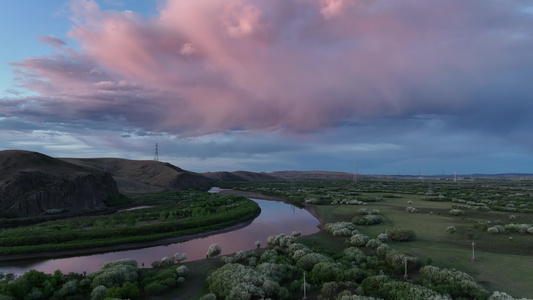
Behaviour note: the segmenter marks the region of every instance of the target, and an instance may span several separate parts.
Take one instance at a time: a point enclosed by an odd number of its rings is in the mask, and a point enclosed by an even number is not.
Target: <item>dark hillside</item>
[[[208,187],[211,180],[197,173],[187,171],[168,163],[149,160],[132,160],[116,158],[93,158],[89,159],[67,158],[60,158],[64,161],[79,165],[97,169],[111,173],[118,184],[120,191],[124,193],[149,192],[202,187]]]
[[[87,167],[76,165],[35,152],[15,150],[0,151],[0,211],[4,214],[23,216],[37,215],[45,213],[56,212],[60,210],[93,210],[105,207],[104,201],[108,198],[119,194],[116,182],[112,178],[111,174]]]

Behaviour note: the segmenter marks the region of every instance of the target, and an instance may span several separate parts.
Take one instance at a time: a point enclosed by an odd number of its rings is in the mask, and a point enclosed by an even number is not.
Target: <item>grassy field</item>
[[[417,239],[412,242],[403,243],[388,241],[389,245],[408,254],[416,256],[437,266],[447,268],[455,268],[471,275],[489,291],[504,291],[516,297],[531,297],[533,293],[533,285],[528,283],[528,278],[533,278],[533,260],[530,254],[533,244],[533,236],[529,234],[515,234],[502,234],[494,235],[475,228],[476,224],[485,220],[509,219],[511,213],[505,212],[489,212],[467,211],[463,217],[450,216],[449,212],[453,203],[449,202],[440,202],[424,201],[421,196],[410,195],[400,198],[384,198],[379,202],[371,202],[363,207],[379,210],[384,221],[381,225],[358,226],[358,230],[372,238],[383,232],[390,227],[397,227],[414,230]],[[338,205],[319,205],[318,210],[327,222],[350,221],[362,206]],[[418,211],[414,213],[408,213],[405,208],[409,206],[408,201],[412,201],[410,206],[416,207]],[[457,227],[457,232],[453,234],[446,232],[448,225]],[[475,242],[475,262],[471,262],[472,254],[472,242]]]

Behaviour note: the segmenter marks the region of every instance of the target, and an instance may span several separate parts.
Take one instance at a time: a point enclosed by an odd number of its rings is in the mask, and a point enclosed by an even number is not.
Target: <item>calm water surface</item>
[[[64,258],[0,263],[0,272],[22,274],[30,269],[34,269],[47,273],[52,273],[59,268],[63,273],[74,272],[80,273],[84,272],[91,273],[100,269],[103,264],[110,261],[126,258],[135,259],[141,268],[143,262],[145,267],[149,267],[153,261],[172,256],[177,252],[186,253],[188,261],[203,259],[210,245],[217,242],[222,248],[222,255],[230,254],[242,250],[254,250],[256,241],[261,241],[262,247],[266,247],[266,237],[282,233],[289,235],[294,231],[300,231],[304,235],[311,234],[317,232],[319,221],[304,209],[300,209],[282,202],[253,199],[261,206],[261,214],[251,224],[241,229],[184,242],[146,248]]]

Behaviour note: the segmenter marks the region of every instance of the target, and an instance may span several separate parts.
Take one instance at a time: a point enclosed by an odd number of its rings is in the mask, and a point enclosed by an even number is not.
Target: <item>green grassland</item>
[[[343,221],[350,222],[360,208],[378,209],[383,222],[379,225],[357,226],[358,230],[373,239],[388,228],[395,227],[413,230],[416,236],[413,242],[386,242],[393,248],[442,268],[454,268],[468,273],[489,291],[504,291],[516,297],[532,297],[533,287],[529,282],[533,275],[533,233],[507,232],[496,234],[488,233],[486,228],[499,224],[503,225],[513,223],[533,225],[533,182],[526,180],[490,180],[471,182],[434,181],[429,183],[418,180],[360,180],[355,186],[352,182],[311,180],[294,183],[272,183],[268,186],[255,187],[250,185],[237,188],[252,191],[256,191],[287,198],[297,202],[312,200],[326,223]],[[330,204],[340,199],[376,200],[367,202],[363,205]],[[467,202],[470,204],[462,216],[450,215],[450,210]],[[319,239],[332,239],[318,232],[318,238],[307,238],[315,245],[320,244]],[[476,204],[487,204],[488,210],[476,210]],[[445,230],[448,226],[453,226],[458,230],[452,234]],[[417,210],[414,214],[406,211],[407,206],[414,206]],[[475,262],[471,262],[473,241],[475,245]],[[431,186],[432,193],[428,195],[428,186]],[[300,188],[300,192],[294,190],[295,185]],[[324,244],[333,245],[330,240]]]

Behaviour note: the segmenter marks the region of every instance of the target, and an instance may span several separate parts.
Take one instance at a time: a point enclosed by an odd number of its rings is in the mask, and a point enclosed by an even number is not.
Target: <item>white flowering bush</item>
[[[265,262],[273,262],[273,263],[277,262],[278,258],[278,254],[277,251],[270,249],[266,249],[260,257],[259,260],[260,263]]]
[[[350,240],[350,244],[354,246],[361,247],[366,245],[369,240],[370,240],[368,236],[359,233],[352,236],[351,236]]]
[[[216,243],[215,244],[211,244],[209,248],[208,249],[206,256],[209,257],[213,257],[217,256],[221,254],[221,246]]]
[[[240,250],[241,251],[236,252],[234,256],[235,260],[237,261],[241,261],[246,259],[248,255],[248,253],[244,251]]]
[[[408,229],[396,228],[389,228],[385,231],[389,239],[393,241],[402,242],[412,241],[414,238],[414,231]]]
[[[211,293],[207,294],[201,297],[199,300],[217,300],[217,298],[215,294],[214,293]]]
[[[405,262],[407,259],[407,268],[411,271],[416,270],[420,267],[421,263],[417,257],[409,256],[397,250],[391,250],[386,253],[385,258],[386,263],[394,269],[397,270],[403,270],[405,267]]]
[[[224,299],[253,299],[264,298],[266,295],[262,288],[264,283],[267,278],[252,268],[238,264],[227,264],[212,273],[207,279],[210,291],[216,294],[217,298]]]
[[[388,239],[388,235],[385,233],[380,233],[377,237],[377,239],[383,242],[386,242]]]
[[[104,299],[106,293],[108,288],[106,286],[100,285],[92,289],[91,294],[91,300],[97,300]]]
[[[307,198],[309,199],[305,199],[305,203],[310,204],[320,204],[321,201],[319,199],[315,198]]]
[[[382,245],[382,242],[378,239],[371,239],[366,243],[365,247],[375,249],[381,245]]]
[[[256,270],[260,273],[277,282],[280,282],[284,280],[292,278],[293,274],[298,270],[295,266],[287,264],[282,264],[265,262],[257,265]]]
[[[464,211],[460,209],[453,209],[449,211],[449,214],[455,216],[461,216],[465,215]]]
[[[487,228],[487,232],[489,233],[496,234],[505,232],[505,228],[501,225],[497,225]]]
[[[309,282],[317,284],[322,284],[326,282],[337,281],[344,281],[344,275],[343,270],[346,270],[345,266],[339,263],[330,261],[331,262],[320,262],[315,265],[314,266],[309,274]]]
[[[174,259],[179,263],[180,263],[185,260],[187,259],[187,255],[184,253],[179,253],[179,252],[174,254]]]
[[[125,259],[106,263],[101,269],[96,272],[91,274],[90,276],[93,277],[92,284],[92,288],[99,286],[104,286],[108,288],[115,286],[122,286],[126,282],[136,282],[138,278],[138,274],[137,261],[130,259]]]
[[[363,280],[361,286],[367,295],[368,294],[374,296],[381,297],[385,299],[417,299],[446,300],[453,300],[447,295],[442,295],[434,291],[423,286],[413,284],[409,282],[393,280],[393,279],[385,275],[376,275],[374,276],[370,276]]]
[[[446,292],[454,298],[458,298],[461,297],[466,298],[485,299],[487,295],[487,291],[474,281],[474,279],[469,275],[463,272],[452,269],[441,269],[435,266],[428,265],[421,268],[420,273],[423,279],[434,285],[440,285],[446,288]]]
[[[313,267],[317,264],[321,262],[328,262],[332,261],[332,259],[322,254],[312,252],[305,255],[299,259],[296,263],[296,267],[303,269],[307,271],[311,271]]]
[[[363,215],[375,214],[379,214],[379,211],[376,209],[371,210],[367,208],[362,208],[357,211],[358,214]]]
[[[266,241],[268,245],[275,246],[283,247],[287,247],[294,242],[294,237],[292,236],[287,236],[284,234],[280,234],[278,235],[273,235],[268,237]]]
[[[355,262],[356,264],[360,264],[362,262],[366,260],[366,256],[363,251],[362,251],[358,248],[354,247],[350,247],[343,250],[344,257],[345,257],[349,260]]]
[[[354,234],[358,233],[354,224],[350,222],[338,222],[334,223],[328,223],[324,226],[324,230],[329,233],[333,234],[335,236],[350,236]]]
[[[513,224],[507,224],[503,226],[507,231],[514,232],[523,233],[527,233],[530,228],[533,227],[533,225],[527,224],[517,224],[511,223]]]
[[[184,265],[182,265],[176,268],[176,275],[179,277],[187,277],[190,272],[189,271],[188,267]]]
[[[365,205],[367,204],[363,201],[361,201],[353,199],[349,200],[350,199],[344,199],[340,200],[336,199],[331,202],[331,205],[345,204],[346,205]]]
[[[532,300],[530,299],[523,298],[517,299],[516,299],[509,295],[503,292],[496,291],[486,300]]]
[[[376,254],[380,257],[385,257],[387,253],[391,250],[391,248],[390,246],[386,244],[382,244],[376,248]]]
[[[450,233],[451,234],[455,233],[457,230],[455,226],[449,226],[446,228],[446,232]]]
[[[301,236],[302,232],[301,234],[301,231],[293,231],[291,235],[291,236],[296,237]]]
[[[377,215],[372,215],[368,214],[370,215],[356,216],[350,221],[354,224],[361,225],[369,225],[380,224],[382,223],[382,219],[381,216]]]
[[[416,213],[417,211],[417,209],[416,208],[412,206],[408,206],[407,208],[406,206],[406,211],[410,213]]]
[[[260,242],[262,241],[256,241],[255,244],[255,246],[259,249],[262,243]]]

